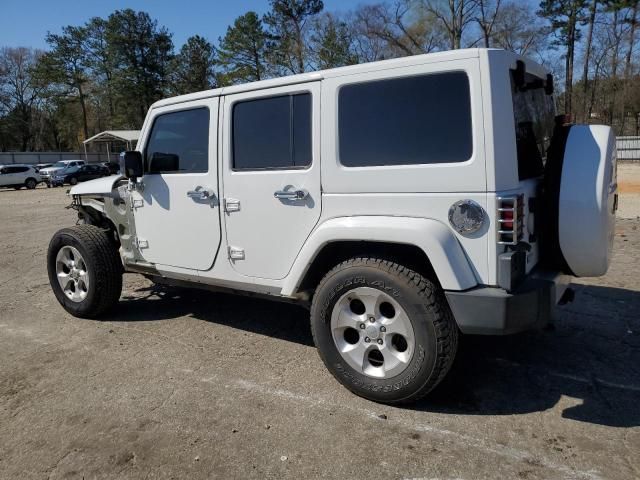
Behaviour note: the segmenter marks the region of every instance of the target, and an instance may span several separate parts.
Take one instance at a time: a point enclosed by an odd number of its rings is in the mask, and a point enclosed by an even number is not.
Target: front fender
[[[366,216],[335,218],[325,221],[314,230],[303,247],[283,285],[282,294],[286,296],[293,295],[312,262],[325,245],[338,241],[367,241],[414,245],[422,249],[430,260],[441,286],[446,290],[464,290],[477,286],[477,280],[461,246],[451,229],[437,220],[410,217]]]
[[[71,188],[70,191],[70,195],[110,195],[117,181],[125,177],[121,175],[113,175],[104,177],[79,183]]]

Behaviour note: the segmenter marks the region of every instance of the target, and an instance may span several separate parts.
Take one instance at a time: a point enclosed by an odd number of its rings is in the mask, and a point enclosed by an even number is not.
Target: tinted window
[[[233,169],[243,169],[295,168],[309,166],[312,158],[311,141],[311,94],[305,93],[252,100],[238,103],[233,107],[233,128],[232,132],[233,152]]]
[[[29,167],[17,166],[11,166],[9,167],[5,167],[4,173],[21,173],[29,171]]]
[[[178,111],[160,115],[155,119],[145,152],[145,173],[202,173],[208,171],[209,117],[209,110],[205,108],[200,108],[189,110]]]
[[[516,141],[518,161],[519,180],[533,178],[542,175],[548,149],[554,129],[555,105],[552,96],[545,93],[542,82],[531,74],[525,73],[525,83],[530,85],[537,83],[542,84],[537,88],[522,90],[515,86],[514,78],[512,73],[512,82],[514,117],[516,129]]]
[[[446,73],[393,79],[343,86],[339,93],[339,147],[340,161],[343,165],[351,167],[462,162],[472,156],[472,139],[470,94],[468,78],[464,72]]]

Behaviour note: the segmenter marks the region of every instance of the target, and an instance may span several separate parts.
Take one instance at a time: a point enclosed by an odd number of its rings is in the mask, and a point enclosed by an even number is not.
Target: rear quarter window
[[[338,109],[339,153],[340,163],[347,167],[387,166],[465,162],[471,158],[473,151],[471,106],[469,81],[466,73],[461,71],[449,72],[380,80],[343,86],[339,92]]]

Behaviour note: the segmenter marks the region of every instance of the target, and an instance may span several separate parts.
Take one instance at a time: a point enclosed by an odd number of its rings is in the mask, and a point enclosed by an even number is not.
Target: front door
[[[195,270],[206,270],[212,267],[220,244],[220,229],[217,158],[217,131],[218,97],[180,105],[179,110],[175,106],[153,109],[146,123],[141,144],[144,162],[143,186],[132,194],[137,239],[141,254],[150,263]]]
[[[318,221],[321,209],[320,166],[320,85],[318,81],[296,85],[226,96],[224,102],[223,165],[223,187],[228,255],[234,269],[243,275],[280,280],[286,276],[306,239]]]

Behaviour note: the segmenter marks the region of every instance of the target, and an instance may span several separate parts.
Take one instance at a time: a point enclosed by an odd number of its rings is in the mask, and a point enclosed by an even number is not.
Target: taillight
[[[522,238],[523,234],[524,213],[523,204],[523,195],[509,197],[501,197],[497,198],[497,223],[498,227],[497,238],[497,243],[503,245],[517,245]]]

